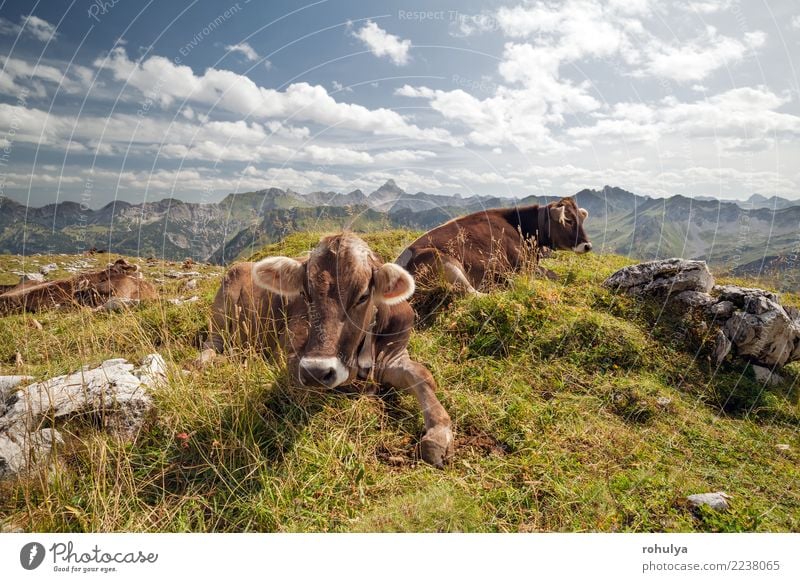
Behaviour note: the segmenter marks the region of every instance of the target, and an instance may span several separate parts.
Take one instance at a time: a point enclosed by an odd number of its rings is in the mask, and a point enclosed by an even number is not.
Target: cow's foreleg
[[[455,288],[462,288],[468,293],[473,295],[480,296],[484,294],[475,289],[468,279],[460,262],[450,258],[446,258],[443,262],[442,266],[444,275],[446,281]]]
[[[423,460],[441,469],[446,461],[453,453],[453,437],[451,419],[439,401],[435,394],[436,385],[433,377],[426,367],[406,355],[390,364],[381,374],[381,382],[392,387],[411,391],[417,399],[423,412],[426,432],[421,441],[421,453]]]

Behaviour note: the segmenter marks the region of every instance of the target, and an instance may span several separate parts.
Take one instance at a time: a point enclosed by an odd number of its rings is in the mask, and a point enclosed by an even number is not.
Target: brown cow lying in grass
[[[138,300],[155,298],[157,294],[153,286],[141,278],[138,265],[132,265],[124,259],[120,259],[103,270],[79,274],[67,279],[42,283],[24,282],[12,287],[0,294],[0,314],[24,312],[34,312],[55,307],[82,306],[96,307],[103,304],[113,297],[123,299]]]
[[[414,292],[414,281],[407,271],[393,263],[384,264],[365,242],[353,234],[345,233],[324,238],[312,252],[305,258],[270,257],[256,263],[240,263],[230,268],[215,299],[209,338],[199,359],[200,364],[206,363],[223,351],[226,338],[238,344],[251,345],[267,353],[279,347],[287,355],[289,374],[302,385],[329,389],[348,384],[357,378],[372,378],[376,383],[413,392],[422,408],[426,431],[421,442],[421,456],[427,462],[439,468],[452,453],[453,441],[450,418],[435,395],[436,384],[430,372],[421,364],[411,359],[407,347],[415,315],[407,300]]]
[[[571,197],[543,206],[537,205],[503,209],[488,209],[452,220],[424,234],[406,248],[395,262],[409,271],[420,282],[428,283],[427,279],[442,280],[448,285],[465,292],[476,294],[485,283],[493,283],[497,275],[517,271],[529,260],[537,261],[536,253],[545,248],[583,253],[592,250],[592,245],[582,225],[589,213],[578,206]]]

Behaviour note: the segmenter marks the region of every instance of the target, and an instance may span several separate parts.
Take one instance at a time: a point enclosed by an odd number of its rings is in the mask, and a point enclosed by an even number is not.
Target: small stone
[[[33,318],[32,317],[29,321],[30,325],[34,328],[40,331],[43,330],[43,325],[37,320]]]
[[[790,445],[780,443],[782,444],[776,444],[775,446],[776,450],[783,452],[786,452],[791,450],[791,449]]]
[[[706,506],[718,511],[723,511],[728,510],[730,506],[728,501],[731,497],[724,492],[720,491],[719,492],[695,494],[690,495],[687,497],[687,501],[692,508],[698,508],[702,506]]]
[[[183,291],[195,290],[197,287],[197,280],[195,279],[184,280],[179,286],[179,289]]]
[[[769,368],[757,365],[752,366],[755,376],[755,380],[759,383],[772,386],[777,385],[783,382],[784,378]]]
[[[177,298],[172,298],[168,300],[170,304],[177,305],[182,305],[188,303],[193,303],[200,300],[199,296],[193,296],[187,299]]]
[[[120,312],[139,304],[139,300],[125,298],[113,297],[97,309],[98,310],[109,312]]]
[[[45,277],[40,273],[29,272],[31,273],[24,273],[22,276],[22,283],[30,282],[31,283],[45,283]]]
[[[672,398],[662,396],[658,398],[656,402],[660,406],[664,408],[668,407],[672,402]]]
[[[46,275],[58,269],[58,267],[55,263],[51,263],[40,267],[39,271],[42,275]]]

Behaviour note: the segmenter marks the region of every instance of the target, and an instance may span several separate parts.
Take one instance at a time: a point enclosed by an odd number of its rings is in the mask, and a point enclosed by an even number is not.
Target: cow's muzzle
[[[305,386],[316,386],[328,388],[334,388],[345,382],[350,375],[339,357],[302,357],[299,363],[299,380]]]
[[[592,243],[588,242],[584,242],[579,244],[572,249],[575,253],[581,254],[586,253],[592,250]]]

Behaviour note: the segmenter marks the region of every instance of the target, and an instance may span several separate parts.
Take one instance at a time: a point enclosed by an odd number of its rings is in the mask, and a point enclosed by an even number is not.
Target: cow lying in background
[[[250,345],[268,354],[278,347],[287,355],[289,374],[302,385],[330,389],[347,384],[358,378],[371,378],[379,384],[413,392],[422,408],[426,432],[421,441],[421,456],[427,462],[440,468],[452,452],[453,440],[450,418],[435,395],[435,382],[429,370],[409,356],[407,346],[415,315],[407,300],[414,291],[414,280],[405,270],[393,263],[384,264],[357,235],[345,233],[324,238],[308,256],[303,258],[271,257],[255,263],[240,263],[230,268],[215,299],[209,338],[199,359],[202,365],[223,351],[227,337],[238,345]]]
[[[492,282],[496,274],[517,271],[525,261],[526,251],[535,253],[544,248],[585,253],[593,248],[583,228],[583,223],[589,212],[578,207],[571,197],[544,206],[537,205],[505,209],[489,209],[452,220],[424,234],[404,250],[395,262],[409,271],[417,279],[435,277],[460,290],[476,294],[483,284]]]
[[[0,294],[0,314],[24,312],[34,312],[55,307],[86,306],[95,307],[103,304],[112,297],[134,300],[151,299],[157,296],[155,288],[141,278],[138,265],[132,265],[124,259],[119,259],[114,263],[109,265],[103,270],[75,275],[68,279],[38,283],[26,281],[14,286]]]

